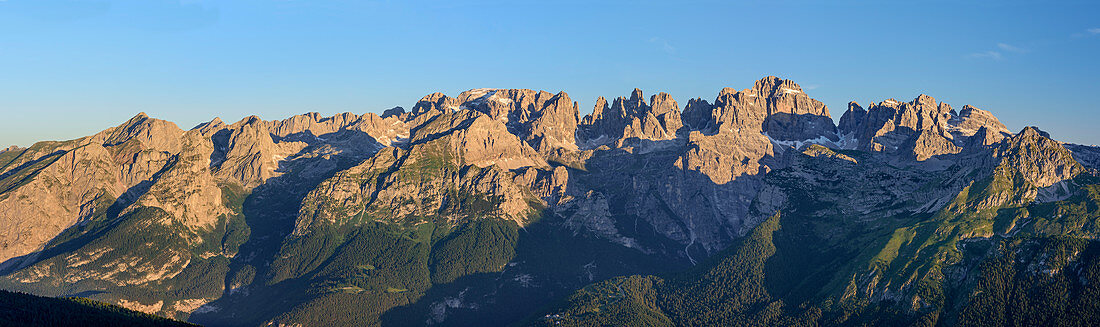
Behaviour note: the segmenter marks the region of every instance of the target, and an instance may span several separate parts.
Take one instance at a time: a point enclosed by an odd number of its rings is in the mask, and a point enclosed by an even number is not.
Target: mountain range
[[[146,313],[211,326],[270,325],[578,325],[704,326],[709,325],[981,325],[1096,325],[1100,317],[1100,148],[1059,142],[1035,126],[1011,131],[990,112],[967,104],[957,109],[923,93],[909,101],[888,99],[863,105],[851,101],[836,124],[827,106],[790,80],[767,76],[745,89],[723,88],[714,100],[690,99],[682,106],[666,92],[647,96],[639,89],[611,100],[599,97],[591,114],[583,116],[569,94],[519,89],[473,89],[451,97],[438,92],[424,97],[407,110],[399,106],[377,114],[300,115],[272,122],[253,116],[228,124],[216,118],[187,130],[141,113],[119,125],[76,140],[39,142],[27,148],[11,147],[0,153],[0,288],[53,297],[83,297]]]

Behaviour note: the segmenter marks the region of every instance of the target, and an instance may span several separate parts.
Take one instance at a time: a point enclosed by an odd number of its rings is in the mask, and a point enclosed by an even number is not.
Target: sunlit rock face
[[[974,210],[1062,201],[1077,193],[1074,180],[1100,166],[1100,150],[1088,146],[1061,144],[1034,127],[1012,134],[992,113],[967,105],[959,111],[924,94],[907,103],[890,99],[864,107],[852,101],[836,126],[827,107],[791,80],[767,76],[746,89],[723,88],[713,100],[691,99],[681,103],[663,91],[648,95],[639,89],[614,99],[597,98],[592,112],[582,117],[569,94],[521,89],[472,89],[453,96],[433,92],[406,110],[399,106],[379,114],[303,114],[276,121],[250,116],[229,125],[217,118],[188,130],[143,114],[89,137],[0,150],[0,270],[13,285],[58,293],[109,290],[97,299],[161,315],[183,317],[193,314],[244,324],[303,322],[298,315],[336,299],[392,299],[374,304],[366,321],[377,322],[386,310],[414,305],[420,297],[431,298],[424,307],[470,310],[503,302],[496,291],[469,286],[473,295],[431,294],[431,287],[495,274],[525,291],[546,286],[558,295],[588,282],[635,270],[632,260],[656,260],[684,269],[728,248],[766,220],[785,210],[807,210],[824,222],[842,218],[861,224],[890,224],[881,217],[925,217],[946,210]],[[552,259],[587,259],[563,275],[539,276],[537,253],[554,253],[542,244],[598,246],[600,250]],[[254,319],[258,298],[284,292],[302,294],[299,300]],[[999,176],[1015,185],[963,200],[964,190]],[[829,206],[800,207],[816,200]]]

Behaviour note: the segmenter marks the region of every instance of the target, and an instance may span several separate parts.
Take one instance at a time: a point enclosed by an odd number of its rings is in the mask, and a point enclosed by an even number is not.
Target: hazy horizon
[[[671,94],[682,107],[691,97],[712,100],[724,86],[744,90],[761,77],[773,75],[799,82],[810,96],[825,103],[836,122],[850,100],[865,104],[891,98],[908,101],[923,93],[959,108],[967,104],[993,112],[1012,132],[1034,124],[1062,142],[1100,144],[1100,107],[1091,97],[1099,93],[1100,21],[1094,17],[1100,4],[1081,2],[1008,1],[991,4],[975,1],[932,1],[898,4],[846,1],[825,4],[814,1],[747,2],[555,2],[551,3],[486,1],[442,4],[428,2],[306,3],[295,1],[32,1],[0,1],[0,28],[17,32],[0,36],[0,109],[6,118],[0,126],[0,145],[27,146],[37,141],[74,139],[117,125],[141,111],[187,129],[218,116],[228,123],[253,114],[272,121],[303,113],[378,112],[395,106],[410,107],[422,96],[438,91],[452,96],[472,88],[523,88],[568,93],[579,104],[582,115],[591,111],[596,98],[626,96],[634,88]]]

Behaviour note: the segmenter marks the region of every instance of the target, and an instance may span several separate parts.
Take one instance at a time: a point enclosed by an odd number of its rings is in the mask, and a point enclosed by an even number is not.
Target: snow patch
[[[496,93],[496,89],[484,88],[480,88],[476,89],[472,89],[466,92],[471,95],[469,98],[476,99],[485,97],[486,94],[491,95]]]
[[[600,135],[599,137],[592,139],[586,140],[581,148],[585,150],[594,149],[598,147],[604,145],[608,145],[614,141],[606,135]]]
[[[766,137],[774,144],[787,147],[791,147],[795,149],[800,149],[804,146],[815,144],[825,146],[831,148],[839,148],[836,141],[835,143],[824,136],[820,136],[816,138],[812,139],[803,140],[783,141],[774,139],[765,132],[762,134]]]

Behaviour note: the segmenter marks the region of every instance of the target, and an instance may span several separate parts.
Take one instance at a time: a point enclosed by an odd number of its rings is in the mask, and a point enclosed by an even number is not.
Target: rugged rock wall
[[[407,112],[398,106],[381,115],[345,113],[325,118],[314,112],[271,122],[252,116],[228,125],[217,118],[185,132],[171,123],[141,115],[92,136],[65,142],[41,142],[27,149],[11,148],[0,152],[0,255],[6,274],[18,283],[53,289],[61,282],[103,283],[156,295],[160,305],[124,296],[107,300],[164,314],[187,313],[243,285],[276,280],[254,275],[275,260],[304,255],[303,262],[328,260],[326,252],[281,253],[285,244],[317,242],[327,249],[353,235],[333,235],[334,231],[378,223],[405,233],[430,223],[442,230],[498,220],[524,229],[539,221],[578,237],[602,240],[647,256],[695,263],[727,247],[774,213],[811,199],[830,204],[815,214],[870,222],[881,216],[927,215],[948,208],[962,189],[1001,170],[1031,186],[974,200],[966,206],[981,207],[1063,199],[1074,192],[1071,180],[1099,162],[1095,147],[1061,145],[1033,127],[1013,135],[989,112],[967,105],[959,112],[925,94],[905,104],[891,98],[865,108],[852,101],[836,127],[825,104],[810,98],[798,84],[776,77],[767,77],[740,91],[724,87],[712,102],[691,98],[682,109],[670,94],[658,93],[646,98],[640,89],[609,102],[600,96],[592,113],[581,118],[576,103],[565,93],[515,89],[473,89],[452,97],[437,92],[424,97]],[[156,231],[178,245],[143,260],[146,243],[127,244],[127,250],[102,249],[94,242],[122,226]],[[139,275],[125,276],[93,269],[95,265],[123,266]],[[221,281],[178,281],[204,268]],[[216,285],[198,295],[180,291],[199,285]],[[430,242],[449,236],[428,231]],[[793,185],[807,188],[805,194],[791,191]]]

